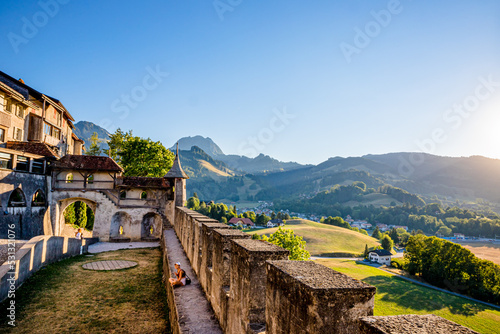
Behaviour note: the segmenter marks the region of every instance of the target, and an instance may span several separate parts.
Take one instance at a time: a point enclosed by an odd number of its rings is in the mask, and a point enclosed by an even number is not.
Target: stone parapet
[[[208,298],[210,298],[211,293],[212,273],[213,247],[213,230],[218,229],[232,229],[229,225],[218,223],[203,223],[201,231],[201,247],[202,255],[200,264],[199,275],[200,282]]]
[[[264,334],[323,334],[327,333],[354,334],[362,333],[375,334],[397,333],[438,334],[450,333],[467,334],[476,332],[437,316],[404,315],[389,317],[373,317],[375,287],[357,280],[312,261],[288,261],[289,251],[261,240],[252,240],[249,234],[240,231],[188,209],[177,206],[175,213],[174,229],[193,270],[193,285],[179,290],[179,296],[192,288],[197,287],[206,298],[223,333]],[[185,327],[182,310],[174,310],[171,321],[180,332],[192,332],[192,328]],[[170,264],[183,257],[171,254]],[[198,330],[194,332],[210,332],[208,324],[206,330]],[[184,299],[180,298],[175,304],[182,304]]]
[[[266,328],[266,334],[323,333],[355,334],[359,332],[359,318],[363,316],[369,316],[373,314],[375,287],[354,279],[346,275],[311,261],[284,261],[267,261]]]
[[[451,333],[456,334],[479,334],[477,332],[448,320],[432,314],[426,315],[409,315],[387,316],[382,316],[362,317],[360,320],[360,332],[368,334],[390,334],[394,333],[405,334],[447,334]]]
[[[232,246],[232,252],[230,269],[231,273],[230,278],[230,283],[227,324],[227,328],[226,332],[233,333],[245,333],[256,327],[263,326],[266,320],[266,260],[282,260],[288,258],[289,251],[270,243],[259,240],[245,239],[231,240]]]
[[[240,239],[249,239],[250,235],[239,230],[231,229],[213,229],[213,248],[212,273],[211,302],[214,312],[219,321],[221,328],[225,330],[227,323],[227,310],[230,286],[230,279],[231,273],[230,268],[232,252],[232,244],[231,240]]]

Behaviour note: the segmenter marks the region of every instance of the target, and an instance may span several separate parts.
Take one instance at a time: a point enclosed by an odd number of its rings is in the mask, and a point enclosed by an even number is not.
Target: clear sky
[[[332,157],[407,151],[420,151],[449,156],[482,155],[500,159],[500,0],[391,1],[321,0],[312,1],[282,0],[267,1],[233,0],[157,1],[105,0],[52,0],[30,1],[2,0],[0,4],[0,69],[38,90],[60,99],[76,120],[92,121],[112,131],[119,127],[140,136],[162,141],[169,148],[179,137],[199,135],[211,137],[226,153],[253,155],[261,152],[285,161],[318,163]]]

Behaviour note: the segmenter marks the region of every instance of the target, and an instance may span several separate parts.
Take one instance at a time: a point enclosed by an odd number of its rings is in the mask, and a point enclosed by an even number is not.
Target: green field
[[[368,247],[377,247],[380,243],[376,239],[351,230],[330,225],[313,222],[308,220],[298,219],[287,220],[285,228],[293,230],[296,235],[302,236],[306,242],[306,249],[310,252],[312,256],[326,256],[331,255],[356,256],[364,252],[365,244],[368,244]],[[269,235],[275,232],[278,228],[267,229],[248,232],[252,234],[256,233],[260,235]]]
[[[481,333],[490,334],[500,333],[500,310],[496,309],[455,296],[408,282],[376,268],[360,264],[350,260],[322,259],[317,262],[377,287],[377,293],[375,297],[375,304],[374,315],[379,316],[406,314],[434,314],[468,327]]]

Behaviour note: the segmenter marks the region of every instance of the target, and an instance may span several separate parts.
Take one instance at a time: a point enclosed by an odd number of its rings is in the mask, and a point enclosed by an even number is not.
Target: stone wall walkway
[[[213,312],[210,305],[203,292],[200,284],[175,233],[174,229],[166,229],[163,233],[167,251],[168,261],[171,265],[170,272],[172,277],[174,277],[175,268],[173,266],[174,263],[181,262],[181,267],[192,280],[190,285],[179,287],[174,289],[174,296],[179,318],[179,323],[182,333],[191,333],[216,334],[223,333]]]

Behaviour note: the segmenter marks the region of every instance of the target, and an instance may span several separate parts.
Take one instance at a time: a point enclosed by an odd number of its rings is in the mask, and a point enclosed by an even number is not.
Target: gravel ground
[[[158,242],[139,242],[119,243],[103,242],[99,242],[89,246],[89,253],[99,253],[108,251],[112,251],[121,249],[144,248],[159,247],[160,243]]]
[[[6,239],[0,239],[0,265],[4,263],[7,259],[9,254],[8,253],[8,247],[9,241],[13,241],[12,240]],[[28,241],[26,240],[15,240],[16,246],[16,252]]]

